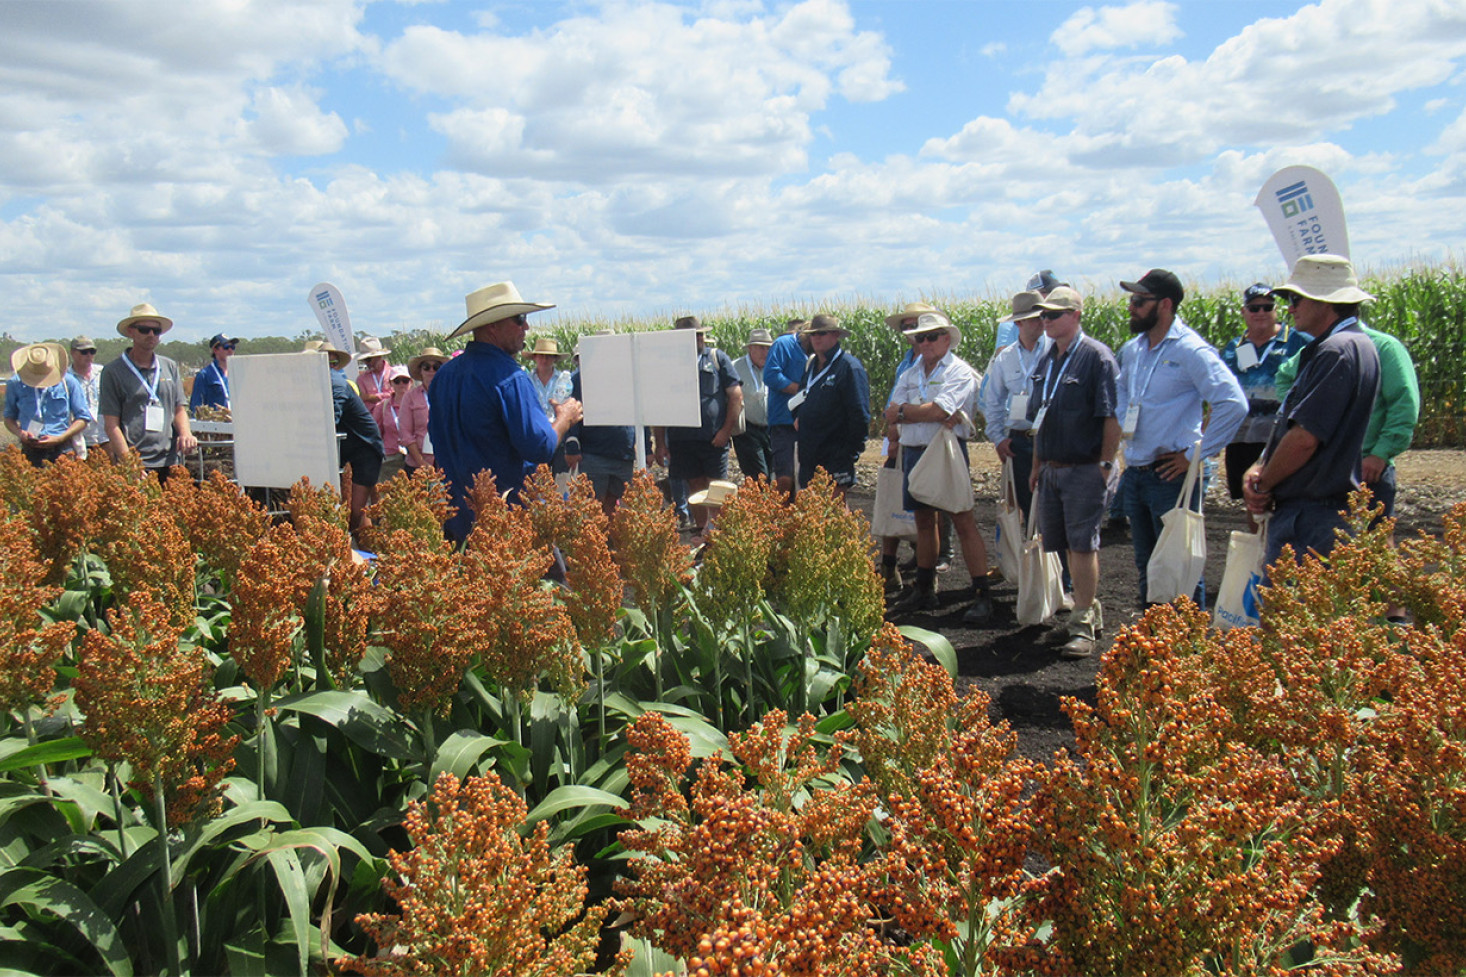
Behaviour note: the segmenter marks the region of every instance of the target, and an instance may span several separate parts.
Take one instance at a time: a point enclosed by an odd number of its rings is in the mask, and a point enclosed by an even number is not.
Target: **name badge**
[[[33,438],[39,438],[43,430],[43,423],[39,420],[31,420],[26,427],[26,433]]]
[[[1256,351],[1250,342],[1243,342],[1236,348],[1236,358],[1239,371],[1247,371],[1258,365],[1259,361]]]
[[[1129,438],[1133,437],[1137,429],[1140,407],[1140,403],[1132,403],[1128,405],[1122,426],[1122,433],[1124,437]]]
[[[1009,399],[1008,416],[1010,425],[1015,418],[1026,418],[1030,395],[1026,392],[1014,392]]]
[[[161,433],[164,429],[164,412],[162,404],[148,404],[145,411],[145,431],[149,433]]]
[[[425,433],[424,436],[421,451],[424,454],[434,454],[430,435]]]
[[[1037,413],[1033,421],[1032,430],[1036,433],[1040,431],[1048,408],[1044,405]]]
[[[805,401],[807,391],[802,390],[790,397],[787,406],[790,411],[796,410]]]

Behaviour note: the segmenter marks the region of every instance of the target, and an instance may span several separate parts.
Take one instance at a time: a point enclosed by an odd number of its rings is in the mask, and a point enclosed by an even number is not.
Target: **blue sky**
[[[179,336],[295,334],[314,327],[306,290],[323,279],[341,287],[358,333],[456,326],[466,292],[506,278],[566,319],[666,316],[694,312],[1011,293],[1037,268],[1050,266],[1094,293],[1159,264],[1201,284],[1280,276],[1287,271],[1252,200],[1267,175],[1288,164],[1311,164],[1331,175],[1343,194],[1355,261],[1367,269],[1458,258],[1466,207],[1466,5],[1441,0],[1139,3],[711,0],[705,3],[483,3],[8,0],[0,5],[0,267],[11,335],[29,340],[108,331],[135,302],[150,301],[175,320]]]

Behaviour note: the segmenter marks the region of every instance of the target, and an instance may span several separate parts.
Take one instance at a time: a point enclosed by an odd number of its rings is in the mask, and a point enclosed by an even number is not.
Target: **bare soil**
[[[1059,642],[1049,640],[1049,626],[1019,627],[1013,610],[1017,592],[1012,584],[1000,583],[992,592],[998,616],[992,625],[974,630],[961,625],[971,579],[957,548],[950,572],[938,575],[941,609],[933,615],[910,615],[891,619],[942,633],[958,653],[959,689],[979,688],[990,697],[992,719],[1005,720],[1018,732],[1019,752],[1032,759],[1047,760],[1057,751],[1073,744],[1072,729],[1061,705],[1065,696],[1093,702],[1095,679],[1101,657],[1119,630],[1139,618],[1137,574],[1130,537],[1124,529],[1107,529],[1102,533],[1100,595],[1106,626],[1094,656],[1081,660],[1064,660],[1058,654]],[[1466,502],[1466,452],[1444,450],[1410,451],[1398,458],[1399,496],[1397,503],[1398,535],[1442,532],[1442,516],[1456,503]],[[1218,472],[1205,506],[1208,541],[1207,583],[1209,595],[1220,585],[1230,532],[1247,529],[1243,505],[1227,498],[1224,481]],[[989,561],[996,562],[992,533],[1001,468],[990,443],[971,445],[972,467],[977,496],[975,515],[989,549]],[[880,442],[872,442],[862,460],[857,486],[850,495],[851,504],[870,514]]]

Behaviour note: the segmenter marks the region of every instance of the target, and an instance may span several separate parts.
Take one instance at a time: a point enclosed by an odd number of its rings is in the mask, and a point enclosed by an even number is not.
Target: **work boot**
[[[901,614],[920,613],[929,613],[937,610],[939,605],[937,595],[935,581],[918,579],[892,609],[893,613]]]
[[[887,594],[898,593],[902,588],[904,583],[901,569],[893,562],[888,564],[883,562],[880,568],[880,576],[883,583],[883,589]]]
[[[994,613],[993,603],[986,588],[974,590],[974,601],[964,614],[962,620],[965,625],[974,626],[979,626],[991,623]]]
[[[1103,631],[1102,606],[1096,598],[1091,606],[1083,612],[1072,613],[1068,626],[1069,639],[1061,649],[1061,657],[1068,659],[1078,659],[1090,656],[1093,652],[1096,639]]]

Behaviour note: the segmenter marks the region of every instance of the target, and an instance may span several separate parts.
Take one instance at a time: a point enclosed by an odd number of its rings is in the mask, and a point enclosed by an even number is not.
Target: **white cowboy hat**
[[[379,339],[371,336],[364,336],[358,342],[357,360],[364,361],[371,358],[387,356],[393,351],[389,348],[385,347]]]
[[[713,505],[720,506],[724,504],[737,492],[738,486],[731,482],[720,480],[711,480],[707,488],[693,493],[688,497],[688,505]]]
[[[1375,297],[1359,288],[1357,276],[1349,259],[1339,255],[1319,254],[1299,257],[1287,282],[1274,288],[1274,292],[1293,293],[1324,303],[1354,304],[1373,301]]]
[[[436,347],[426,347],[420,354],[409,359],[407,367],[410,376],[417,380],[421,380],[420,368],[423,363],[430,361],[435,362],[440,366],[450,358]]]
[[[482,326],[518,315],[547,310],[556,307],[552,304],[525,302],[512,282],[502,282],[485,287],[466,296],[467,318],[446,338],[451,339]]]
[[[560,352],[557,341],[554,338],[546,336],[540,336],[536,338],[534,346],[527,354],[532,356],[539,355],[560,356]]]
[[[1011,312],[997,320],[998,323],[1016,322],[1037,317],[1042,310],[1037,307],[1039,302],[1043,300],[1041,295],[1036,291],[1023,291],[1015,294],[1011,300]]]
[[[67,351],[60,343],[36,343],[19,348],[12,353],[11,360],[12,368],[25,385],[40,389],[52,387],[61,382],[69,359]]]
[[[952,324],[946,314],[936,310],[936,312],[923,313],[918,316],[916,324],[912,327],[903,331],[903,335],[911,339],[918,335],[939,330],[945,330],[951,338],[953,347],[957,346],[962,341],[962,334],[959,328]]]
[[[885,318],[886,324],[890,327],[894,328],[898,327],[903,319],[914,317],[924,313],[939,312],[937,308],[925,302],[906,303],[901,311]]]
[[[154,320],[159,323],[164,334],[174,326],[172,320],[159,314],[150,303],[142,303],[132,307],[130,315],[118,322],[117,327],[119,334],[131,338],[127,328],[136,322],[144,320]]]

